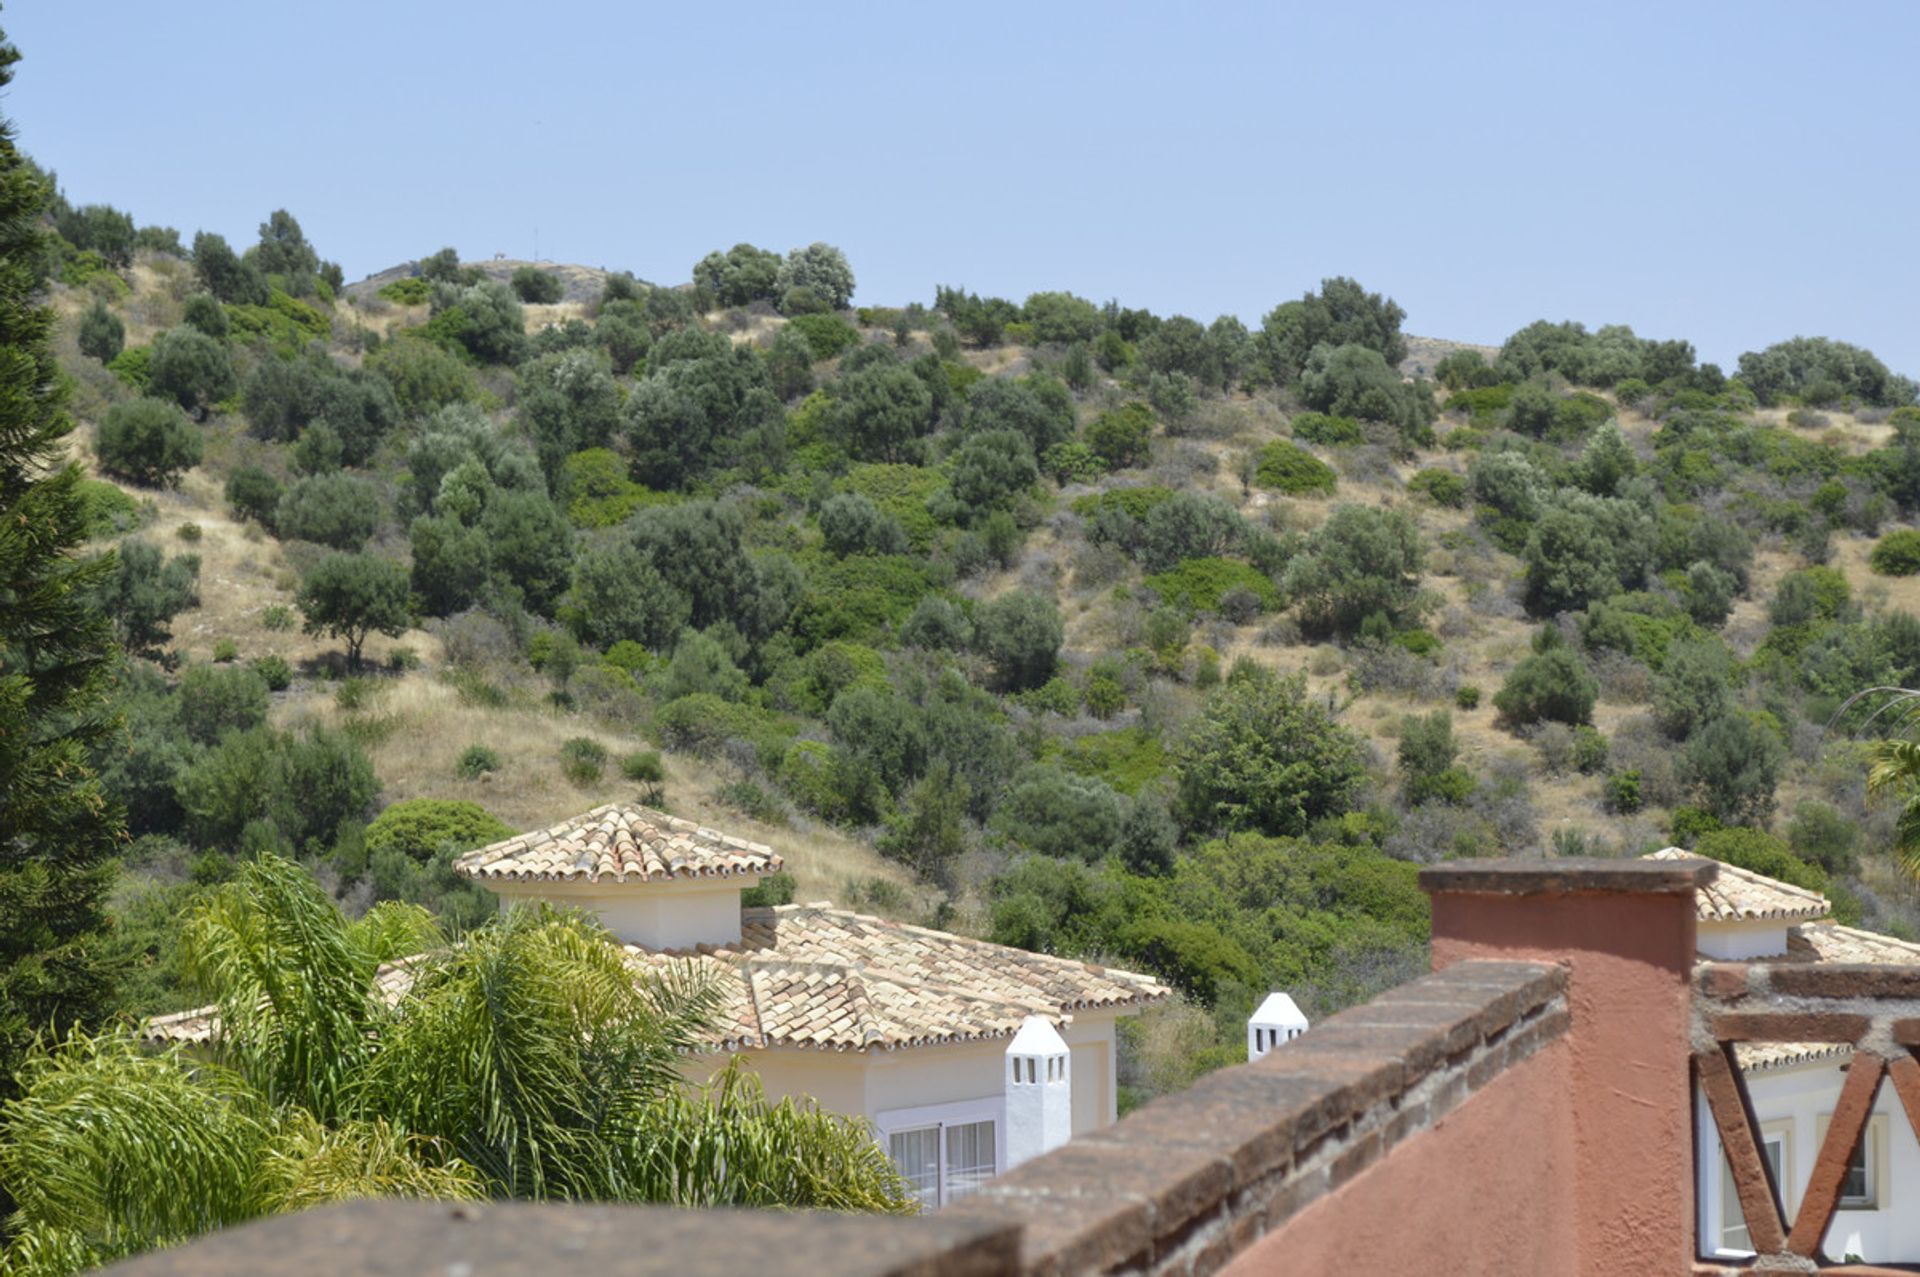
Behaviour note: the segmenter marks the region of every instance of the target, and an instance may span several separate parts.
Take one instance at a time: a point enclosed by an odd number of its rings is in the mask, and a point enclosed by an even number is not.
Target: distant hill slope
[[[1434,367],[1447,355],[1457,350],[1466,349],[1477,350],[1491,363],[1498,353],[1500,347],[1461,342],[1438,338],[1409,335],[1405,336],[1409,354],[1398,366],[1403,375],[1430,375]]]
[[[560,278],[567,289],[561,301],[567,303],[586,303],[599,299],[610,271],[600,268],[549,262],[531,262],[517,259],[496,258],[461,262],[462,267],[477,269],[490,278],[507,282],[516,270],[531,265]],[[409,261],[394,266],[347,286],[345,290],[349,297],[362,298],[376,294],[386,284],[413,276],[419,269],[418,261]]]

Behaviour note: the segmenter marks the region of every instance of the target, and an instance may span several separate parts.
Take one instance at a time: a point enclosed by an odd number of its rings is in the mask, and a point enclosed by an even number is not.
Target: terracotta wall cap
[[[1688,894],[1715,881],[1719,865],[1706,859],[1645,860],[1645,859],[1559,858],[1515,858],[1453,861],[1426,867],[1419,874],[1420,887],[1431,894],[1448,893],[1511,895],[1566,895],[1596,893]]]

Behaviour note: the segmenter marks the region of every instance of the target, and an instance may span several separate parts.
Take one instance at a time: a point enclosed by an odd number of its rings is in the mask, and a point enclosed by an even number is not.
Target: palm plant
[[[1850,698],[1833,714],[1835,723],[1857,706],[1876,699],[1881,702],[1860,725],[1865,728],[1884,718],[1886,727],[1899,734],[1875,742],[1868,747],[1866,789],[1871,798],[1893,797],[1901,800],[1901,809],[1895,823],[1892,851],[1904,874],[1920,880],[1920,741],[1915,734],[1920,727],[1920,691],[1890,687],[1873,687]]]
[[[218,1008],[209,1049],[146,1052],[127,1028],[37,1051],[21,1074],[22,1097],[0,1109],[0,1180],[19,1200],[0,1273],[63,1274],[264,1214],[361,1196],[547,1198],[912,1212],[914,1203],[866,1124],[792,1101],[769,1103],[757,1080],[736,1061],[701,1088],[686,1083],[681,1064],[703,1044],[718,1007],[717,990],[690,965],[642,973],[595,920],[543,907],[517,910],[447,946],[421,910],[389,904],[349,921],[298,866],[269,857],[250,864],[186,922],[191,968]],[[396,983],[392,960],[411,953]]]

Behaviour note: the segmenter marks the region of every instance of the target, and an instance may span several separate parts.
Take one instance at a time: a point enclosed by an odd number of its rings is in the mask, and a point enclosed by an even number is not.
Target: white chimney
[[[1258,1060],[1276,1047],[1299,1036],[1308,1029],[1308,1021],[1288,994],[1274,991],[1265,999],[1248,1022],[1248,1061]]]
[[[1060,1035],[1044,1017],[1028,1016],[1006,1051],[1007,1169],[1065,1143],[1071,1137],[1071,1092],[1069,1048]]]

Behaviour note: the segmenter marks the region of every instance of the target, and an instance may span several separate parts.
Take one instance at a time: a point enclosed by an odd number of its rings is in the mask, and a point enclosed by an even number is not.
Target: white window
[[[1001,1136],[1002,1102],[998,1098],[878,1113],[876,1123],[882,1133],[889,1155],[926,1209],[933,1209],[968,1195],[1004,1168]]]
[[[1722,1211],[1721,1250],[1751,1253],[1753,1248],[1731,1169],[1723,1151],[1721,1162],[1721,1189]],[[1764,1123],[1761,1134],[1761,1149],[1770,1171],[1775,1188],[1785,1197],[1792,1182],[1791,1121]],[[1785,1217],[1792,1219],[1792,1211],[1788,1209]]]
[[[1852,1151],[1836,1205],[1837,1210],[1878,1210],[1887,1184],[1887,1117],[1883,1114],[1876,1114],[1869,1117],[1859,1142]],[[1818,1136],[1824,1142],[1831,1115],[1821,1115],[1817,1122]]]

